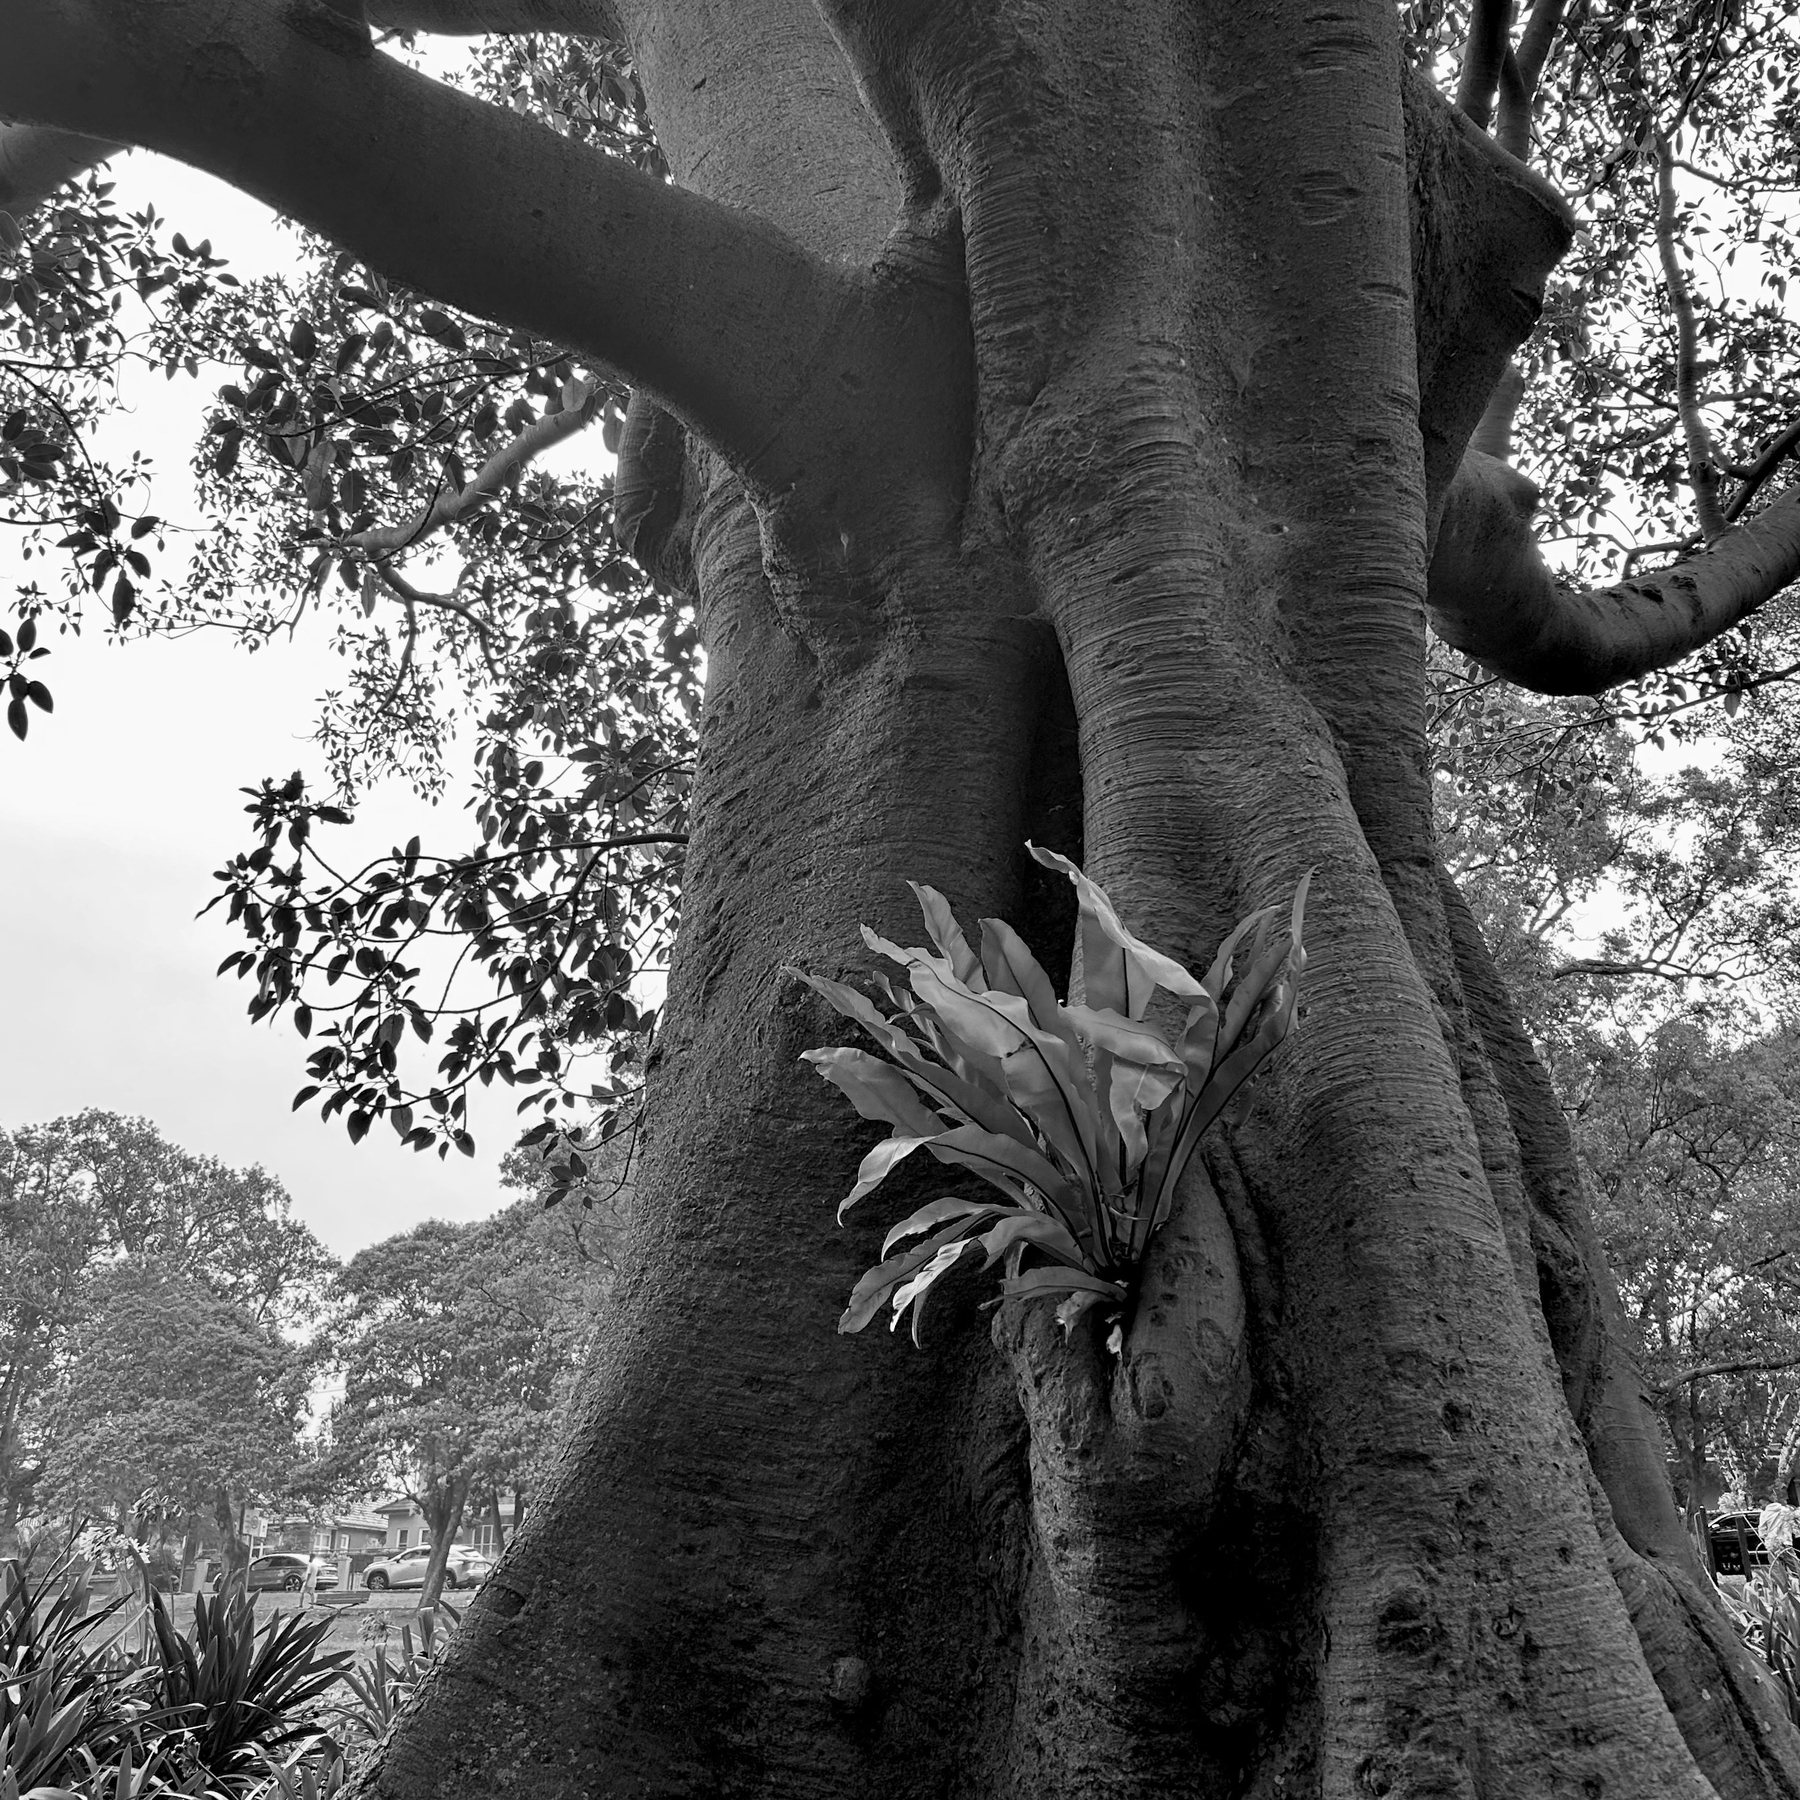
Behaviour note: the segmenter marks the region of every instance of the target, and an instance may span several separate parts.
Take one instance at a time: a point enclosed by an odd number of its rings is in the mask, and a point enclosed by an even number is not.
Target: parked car
[[[277,1590],[298,1591],[305,1586],[309,1566],[315,1571],[314,1589],[335,1589],[338,1579],[336,1559],[293,1552],[275,1552],[253,1558],[246,1568],[246,1582],[250,1590]]]
[[[375,1591],[423,1586],[432,1551],[430,1546],[418,1546],[375,1561],[364,1570],[363,1578],[368,1588]],[[449,1550],[443,1585],[448,1590],[480,1584],[494,1567],[492,1559],[469,1547],[458,1545]]]
[[[1709,1521],[1707,1530],[1714,1566],[1719,1576],[1746,1576],[1767,1565],[1768,1559],[1758,1529],[1756,1512],[1736,1511],[1721,1513]]]

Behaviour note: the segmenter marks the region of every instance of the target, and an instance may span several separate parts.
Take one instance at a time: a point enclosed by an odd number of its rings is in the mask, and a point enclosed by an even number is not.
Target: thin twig
[[[370,571],[398,597],[411,606],[423,606],[449,611],[463,618],[477,634],[478,643],[490,673],[497,681],[502,677],[490,646],[491,627],[470,607],[452,596],[429,593],[415,587],[395,570],[385,557],[376,556],[369,563]]]
[[[1679,265],[1674,239],[1675,201],[1672,142],[1658,130],[1655,137],[1658,185],[1657,241],[1668,295],[1679,333],[1676,373],[1677,402],[1687,448],[1690,480],[1694,491],[1696,516],[1703,538],[1710,544],[1729,527],[1718,500],[1719,477],[1713,444],[1701,413],[1698,398],[1699,364],[1695,310],[1686,279]]]
[[[384,716],[399,694],[411,666],[418,633],[417,606],[412,600],[403,600],[406,620],[404,646],[392,685],[376,712],[377,719]]]

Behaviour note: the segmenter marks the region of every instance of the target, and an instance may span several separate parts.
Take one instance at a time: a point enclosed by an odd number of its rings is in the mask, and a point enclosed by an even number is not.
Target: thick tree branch
[[[1511,0],[1476,0],[1471,16],[1468,37],[1456,95],[1457,107],[1479,127],[1486,129],[1491,121],[1494,97],[1508,49],[1513,8]]]
[[[1495,130],[1502,147],[1523,162],[1528,157],[1533,108],[1538,82],[1561,27],[1566,0],[1536,0],[1515,50],[1502,71],[1499,114]]]
[[[1413,277],[1421,426],[1425,441],[1429,521],[1432,525],[1462,461],[1465,448],[1479,427],[1502,436],[1509,421],[1496,418],[1491,409],[1513,351],[1527,337],[1539,316],[1545,280],[1572,238],[1574,218],[1557,190],[1510,155],[1421,78],[1408,77],[1403,86],[1413,238]]]
[[[168,0],[154,7],[122,8],[102,0],[24,0],[9,9],[0,72],[0,108],[16,117],[149,146],[211,171],[435,298],[579,349],[615,367],[772,487],[794,478],[780,422],[863,348],[856,329],[867,319],[862,286],[755,219],[642,175],[624,164],[367,51],[343,16],[315,0]]]
[[[1736,522],[1784,460],[1800,448],[1800,422],[1785,429],[1742,474],[1742,483],[1724,510],[1727,522]]]
[[[44,202],[58,187],[118,152],[121,146],[111,142],[58,129],[0,122],[0,207],[18,219]]]
[[[1702,416],[1699,399],[1700,366],[1695,309],[1675,245],[1675,199],[1672,143],[1659,132],[1656,139],[1658,193],[1657,242],[1665,283],[1678,331],[1676,390],[1678,411],[1687,447],[1690,480],[1694,489],[1696,517],[1703,537],[1710,543],[1728,527],[1718,499],[1719,473],[1714,444]]]
[[[1526,390],[1525,378],[1515,362],[1509,361],[1493,392],[1470,441],[1470,447],[1505,463],[1511,460],[1512,430],[1517,410]]]
[[[542,32],[574,35],[613,36],[616,29],[610,0],[369,0],[367,11],[372,21],[382,26],[456,36]]]
[[[1471,450],[1451,486],[1431,563],[1427,597],[1433,626],[1445,641],[1517,684],[1543,693],[1592,694],[1679,660],[1754,612],[1800,574],[1800,488],[1787,490],[1754,517],[1729,529],[1713,543],[1662,570],[1604,588],[1577,590],[1561,584],[1544,563],[1531,528],[1539,490],[1505,463]]]

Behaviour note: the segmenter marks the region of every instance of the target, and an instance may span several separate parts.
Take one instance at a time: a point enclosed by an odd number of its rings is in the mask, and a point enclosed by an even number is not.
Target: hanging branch
[[[1700,365],[1695,310],[1686,278],[1680,267],[1675,244],[1675,201],[1672,141],[1659,131],[1655,136],[1658,187],[1657,242],[1667,290],[1679,333],[1676,378],[1677,405],[1686,443],[1696,516],[1704,539],[1710,544],[1729,527],[1718,498],[1719,472],[1713,443],[1702,416],[1699,398]]]

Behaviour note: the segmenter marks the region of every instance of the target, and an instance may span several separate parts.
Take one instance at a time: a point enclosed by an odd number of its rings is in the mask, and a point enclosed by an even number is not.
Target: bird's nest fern
[[[1066,1004],[1018,934],[1000,919],[983,920],[977,955],[941,893],[913,883],[935,949],[901,948],[862,928],[868,946],[906,969],[907,989],[876,977],[886,1010],[848,984],[793,971],[878,1043],[891,1061],[849,1046],[804,1052],[819,1074],[842,1090],[863,1117],[891,1124],[894,1131],[864,1158],[839,1220],[916,1149],[979,1175],[999,1197],[941,1196],[913,1212],[887,1234],[880,1261],[856,1285],[837,1328],[855,1333],[891,1304],[893,1326],[911,1309],[915,1343],[927,1293],[971,1252],[985,1253],[985,1268],[1004,1262],[1003,1298],[1053,1298],[1065,1330],[1096,1306],[1120,1314],[1154,1235],[1169,1218],[1179,1181],[1206,1129],[1289,1031],[1294,1021],[1308,877],[1301,880],[1281,933],[1272,907],[1246,918],[1223,943],[1203,979],[1127,931],[1105,891],[1064,858],[1030,845],[1037,861],[1068,875],[1078,891],[1083,1004]],[[1157,989],[1186,1004],[1185,1025],[1173,1042],[1143,1021]]]

